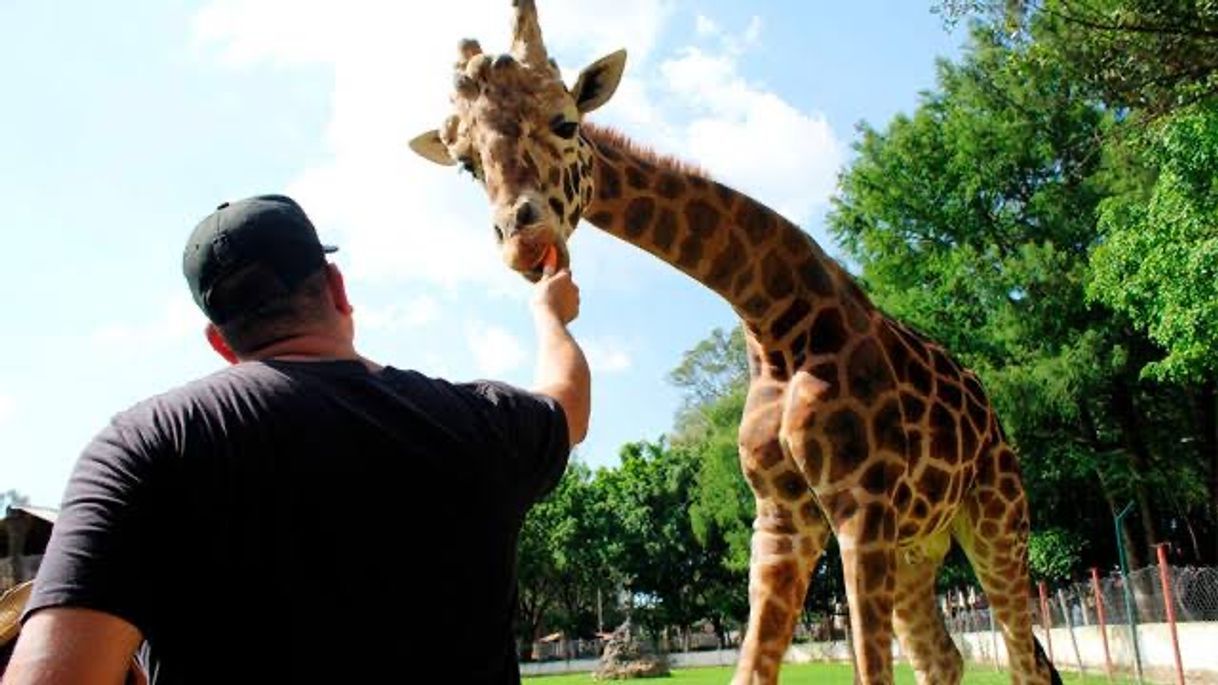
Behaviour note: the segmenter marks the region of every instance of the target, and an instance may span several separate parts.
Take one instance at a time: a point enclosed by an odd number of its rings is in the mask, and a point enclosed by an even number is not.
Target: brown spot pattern
[[[779,340],[785,338],[788,333],[811,312],[811,305],[805,300],[801,298],[793,301],[774,321],[771,328],[771,334],[774,339]],[[801,349],[802,345],[793,345],[792,349]]]
[[[671,209],[665,207],[660,210],[655,226],[654,233],[654,242],[661,252],[665,253],[669,252],[674,242],[677,231],[677,220],[675,214]]]
[[[825,354],[835,354],[840,351],[847,341],[848,337],[840,311],[834,308],[821,310],[815,319],[811,329],[809,341],[809,353],[814,355]]]
[[[654,200],[648,197],[640,197],[631,201],[625,210],[624,229],[625,234],[636,239],[643,234],[650,225],[653,219],[656,206]]]
[[[851,472],[870,455],[870,446],[865,422],[854,411],[842,408],[829,417],[825,424],[825,436],[831,443],[831,479],[835,482],[839,481]]]
[[[858,345],[850,355],[847,367],[849,393],[866,405],[870,405],[881,394],[895,387],[893,380],[879,346],[873,338],[868,338]]]

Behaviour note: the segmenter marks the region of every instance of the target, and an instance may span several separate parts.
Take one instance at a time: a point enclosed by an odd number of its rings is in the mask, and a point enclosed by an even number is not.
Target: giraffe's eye
[[[564,139],[571,139],[575,137],[578,132],[579,126],[578,122],[567,121],[559,119],[552,124],[552,130],[554,134]]]

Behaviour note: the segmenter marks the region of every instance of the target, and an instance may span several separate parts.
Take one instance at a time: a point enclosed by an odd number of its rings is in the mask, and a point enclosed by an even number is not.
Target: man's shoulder
[[[121,412],[119,416],[139,414],[191,404],[201,399],[214,397],[218,391],[237,389],[265,387],[274,382],[274,374],[260,364],[239,364],[215,371],[169,388],[137,402]]]
[[[286,383],[286,379],[277,378],[272,371],[254,364],[241,364],[221,369],[149,396],[115,413],[110,424],[121,432],[135,431],[163,430],[205,414],[223,413],[225,407],[253,394],[275,393]]]

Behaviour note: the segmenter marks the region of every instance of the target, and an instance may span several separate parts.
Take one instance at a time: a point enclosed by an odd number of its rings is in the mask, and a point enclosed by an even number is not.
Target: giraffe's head
[[[607,102],[619,84],[627,55],[621,50],[599,60],[582,72],[573,88],[566,88],[556,63],[546,54],[534,0],[513,0],[515,11],[511,52],[496,56],[484,54],[476,40],[461,41],[454,77],[453,112],[438,129],[422,134],[411,142],[412,149],[428,160],[445,166],[458,165],[486,189],[491,206],[494,232],[506,265],[533,281],[541,276],[543,259],[551,245],[557,249],[560,269],[570,263],[566,243],[593,197],[592,148],[579,131],[583,116]]]

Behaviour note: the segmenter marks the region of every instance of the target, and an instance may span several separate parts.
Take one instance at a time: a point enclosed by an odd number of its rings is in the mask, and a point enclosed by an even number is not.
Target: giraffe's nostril
[[[505,237],[503,229],[497,224],[494,224],[493,226],[497,241],[502,242]]]
[[[539,214],[531,202],[526,201],[517,209],[516,216],[516,226],[518,230],[521,228],[526,227],[538,221],[540,218]]]

